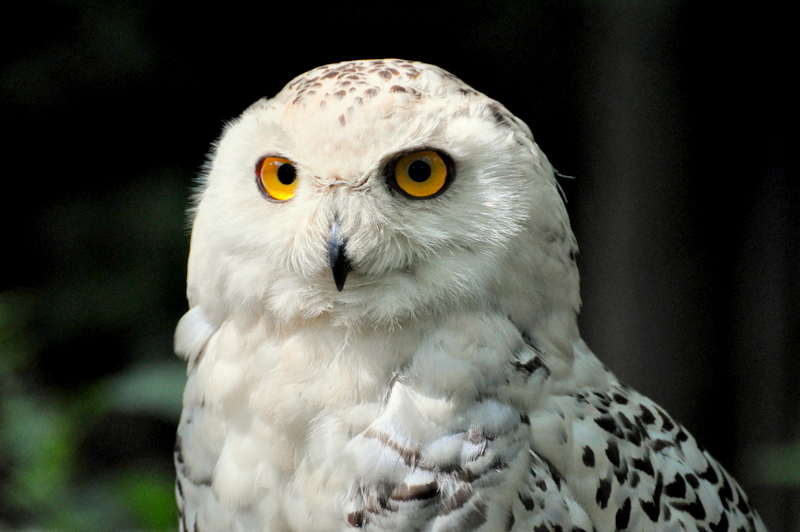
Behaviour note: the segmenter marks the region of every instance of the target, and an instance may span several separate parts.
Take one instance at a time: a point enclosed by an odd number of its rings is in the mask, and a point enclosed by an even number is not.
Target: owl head
[[[195,209],[187,291],[192,306],[200,306],[213,322],[234,315],[292,320],[329,319],[333,324],[349,326],[392,326],[434,320],[441,314],[478,307],[504,312],[525,329],[555,321],[573,323],[579,306],[577,270],[574,263],[576,246],[550,163],[536,145],[527,126],[502,106],[436,66],[401,60],[350,61],[321,67],[295,78],[274,98],[259,100],[226,127],[212,154]]]

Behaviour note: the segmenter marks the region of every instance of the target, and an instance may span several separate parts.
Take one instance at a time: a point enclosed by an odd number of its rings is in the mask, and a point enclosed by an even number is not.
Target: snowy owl
[[[259,100],[228,126],[215,147],[195,210],[188,268],[188,310],[176,328],[176,350],[189,364],[175,454],[180,527],[183,532],[392,530],[401,531],[594,531],[765,530],[738,483],[661,407],[619,382],[581,340],[576,319],[580,306],[575,241],[552,168],[525,124],[501,105],[436,66],[394,59],[346,62],[317,68],[294,79],[275,98]]]

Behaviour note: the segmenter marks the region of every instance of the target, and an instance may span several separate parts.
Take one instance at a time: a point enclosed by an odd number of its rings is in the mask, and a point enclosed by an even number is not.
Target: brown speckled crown
[[[434,65],[399,59],[349,61],[321,66],[298,76],[285,86],[281,92],[275,96],[274,101],[296,108],[330,111],[333,105],[338,122],[343,126],[348,123],[348,119],[356,109],[372,101],[383,100],[383,105],[395,106],[399,101],[416,102],[432,97],[477,99],[482,102],[483,108],[500,124],[506,126],[514,122],[513,117],[503,106],[474,89],[452,74]]]
[[[284,90],[292,93],[292,104],[300,104],[311,98],[319,100],[320,107],[324,108],[329,101],[340,101],[351,95],[355,104],[360,105],[366,100],[373,98],[383,91],[394,93],[404,93],[408,96],[418,100],[422,95],[417,87],[419,78],[424,74],[435,74],[442,80],[447,80],[462,94],[480,94],[449,73],[432,65],[397,59],[350,61],[319,67],[299,76],[289,83]]]

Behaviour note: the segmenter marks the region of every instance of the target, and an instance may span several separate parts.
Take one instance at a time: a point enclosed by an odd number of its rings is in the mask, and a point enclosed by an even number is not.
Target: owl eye
[[[297,182],[296,170],[294,164],[287,159],[273,156],[262,158],[256,166],[256,181],[260,191],[266,198],[279,201],[285,201],[291,199],[295,194],[295,190]]]
[[[424,150],[414,152],[399,158],[394,165],[390,178],[390,183],[403,194],[412,198],[430,198],[442,193],[452,179],[453,164],[445,154],[431,150]]]

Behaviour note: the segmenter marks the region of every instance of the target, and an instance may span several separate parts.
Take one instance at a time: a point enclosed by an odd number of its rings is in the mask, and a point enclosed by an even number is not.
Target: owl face
[[[215,150],[195,214],[189,270],[189,298],[212,317],[235,313],[275,316],[283,320],[329,317],[338,323],[400,323],[471,305],[503,306],[504,293],[513,285],[541,294],[536,278],[550,267],[533,259],[550,238],[575,247],[548,162],[532,140],[526,126],[501,106],[438,67],[398,60],[345,62],[315,69],[293,80],[276,97],[258,101],[227,127]],[[520,269],[527,270],[540,268],[526,277]],[[544,257],[557,252],[550,245]],[[507,282],[510,271],[516,282]]]

